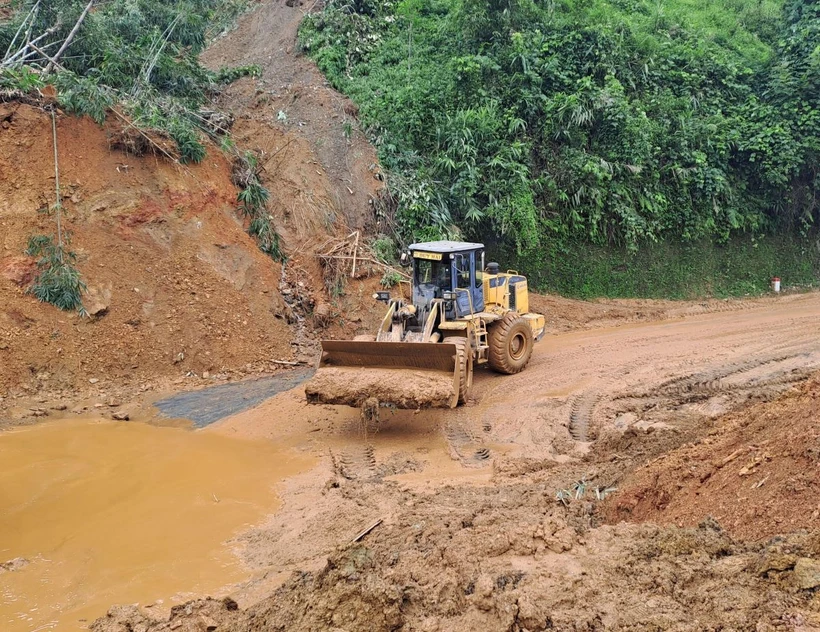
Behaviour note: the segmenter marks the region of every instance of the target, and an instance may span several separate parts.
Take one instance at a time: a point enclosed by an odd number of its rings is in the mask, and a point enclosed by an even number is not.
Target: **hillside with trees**
[[[302,25],[301,42],[336,88],[350,95],[360,107],[361,119],[391,174],[392,199],[383,210],[383,230],[397,232],[401,241],[462,236],[492,242],[501,260],[523,268],[541,287],[578,295],[636,295],[739,294],[764,290],[770,276],[778,274],[791,284],[815,284],[820,256],[817,239],[820,132],[820,3],[804,0],[709,3],[686,0],[597,0],[593,2],[512,0],[332,0]]]

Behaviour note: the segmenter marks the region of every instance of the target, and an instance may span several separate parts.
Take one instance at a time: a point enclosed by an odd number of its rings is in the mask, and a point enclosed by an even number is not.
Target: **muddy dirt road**
[[[359,451],[364,443],[377,445],[385,434],[394,438],[389,447],[376,451],[361,465],[371,470],[390,457],[389,450],[401,450],[417,436],[440,432],[447,442],[449,452],[465,466],[483,466],[494,460],[555,459],[560,461],[583,456],[597,439],[625,432],[628,428],[665,430],[689,423],[694,419],[713,418],[748,401],[769,399],[820,368],[820,294],[809,294],[750,304],[732,303],[731,309],[657,322],[641,322],[615,327],[548,336],[537,345],[530,364],[520,375],[502,376],[483,369],[476,372],[472,401],[456,410],[383,411],[380,431],[362,442],[358,411],[346,407],[306,406],[301,387],[281,394],[253,409],[217,423],[213,430],[246,436],[265,436],[278,440],[300,436],[316,443],[342,441],[341,454]]]
[[[540,343],[529,368],[517,377],[478,373],[472,402],[453,411],[384,411],[380,427],[363,428],[358,411],[343,407],[306,405],[301,387],[279,394],[256,407],[217,422],[202,432],[268,439],[298,447],[319,458],[316,468],[290,478],[281,489],[283,507],[264,524],[240,537],[243,560],[257,575],[231,593],[238,602],[195,601],[163,618],[133,608],[115,609],[92,628],[98,632],[189,630],[210,622],[227,632],[273,630],[512,630],[820,630],[820,604],[813,594],[820,585],[820,512],[805,512],[801,495],[778,505],[784,525],[777,539],[751,537],[730,520],[733,515],[745,520],[767,501],[768,488],[749,492],[746,478],[723,494],[720,485],[710,490],[711,508],[743,504],[746,515],[725,511],[726,524],[711,520],[707,506],[698,514],[697,499],[667,527],[642,524],[607,525],[603,507],[620,499],[618,486],[665,454],[683,453],[671,461],[681,471],[686,447],[697,445],[705,462],[730,463],[738,452],[730,434],[740,427],[743,445],[759,443],[755,428],[783,423],[807,445],[781,460],[777,434],[766,429],[767,451],[782,470],[815,471],[820,437],[812,421],[820,413],[817,378],[802,379],[820,370],[820,293],[730,304],[730,308],[664,320],[553,335]],[[714,477],[738,476],[741,461]],[[747,427],[744,416],[765,421]]]

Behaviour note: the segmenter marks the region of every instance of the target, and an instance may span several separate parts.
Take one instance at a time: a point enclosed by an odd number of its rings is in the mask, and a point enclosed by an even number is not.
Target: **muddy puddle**
[[[163,608],[194,595],[219,594],[250,576],[227,541],[277,510],[276,483],[311,466],[311,459],[267,441],[251,441],[166,427],[102,421],[62,421],[0,434],[0,563],[17,560],[0,568],[0,628],[5,632],[81,630],[115,603],[154,604]]]

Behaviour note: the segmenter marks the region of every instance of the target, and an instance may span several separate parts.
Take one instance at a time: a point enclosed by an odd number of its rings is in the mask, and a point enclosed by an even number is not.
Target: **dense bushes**
[[[404,239],[464,233],[490,241],[496,234],[536,266],[539,252],[586,242],[634,251],[658,241],[723,243],[736,234],[805,233],[818,221],[818,144],[820,137],[820,40],[818,3],[805,0],[712,3],[681,0],[555,0],[548,2],[525,0],[330,0],[324,11],[305,20],[300,42],[335,85],[358,101],[363,123],[377,143],[384,164],[392,171],[399,227]]]

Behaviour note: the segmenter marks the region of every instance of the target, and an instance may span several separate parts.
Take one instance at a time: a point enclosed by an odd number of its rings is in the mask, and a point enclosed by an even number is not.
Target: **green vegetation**
[[[252,66],[213,73],[202,67],[197,58],[209,38],[232,21],[245,5],[244,0],[171,0],[109,0],[102,2],[67,0],[20,0],[15,3],[11,20],[0,24],[0,90],[18,90],[27,94],[52,82],[56,87],[60,104],[70,113],[87,114],[101,123],[110,108],[118,103],[138,127],[164,131],[177,143],[181,162],[197,162],[205,156],[200,135],[208,129],[197,112],[220,85],[257,71]]]
[[[495,243],[503,263],[515,263],[541,286],[576,295],[688,295],[708,292],[734,294],[761,292],[774,272],[787,282],[814,283],[820,270],[812,244],[820,214],[820,51],[820,3],[808,0],[733,0],[723,3],[689,0],[329,0],[323,12],[305,19],[299,41],[334,85],[358,102],[362,122],[391,175],[392,213],[400,241],[463,236]]]
[[[240,189],[238,196],[241,212],[249,221],[248,233],[255,238],[261,250],[275,260],[283,262],[287,259],[280,247],[279,236],[273,224],[273,219],[268,209],[269,191],[262,185],[260,177],[261,167],[256,156],[249,152],[237,159],[234,166],[233,181]]]
[[[784,290],[793,287],[817,287],[820,283],[820,242],[786,235],[751,240],[748,236],[734,238],[727,242],[718,244],[705,239],[685,242],[660,242],[633,252],[624,247],[607,246],[578,242],[562,246],[547,247],[522,259],[506,258],[512,268],[528,266],[531,272],[530,283],[544,290],[578,298],[611,297],[630,297],[691,299],[707,296],[724,297],[762,294],[770,290],[770,278],[777,276],[782,278]]]
[[[28,256],[38,257],[38,274],[28,291],[40,301],[49,303],[65,311],[77,310],[81,316],[85,316],[85,312],[82,302],[82,294],[86,288],[75,266],[76,254],[67,249],[65,243],[54,243],[52,237],[44,235],[35,235],[30,238],[26,252]]]

